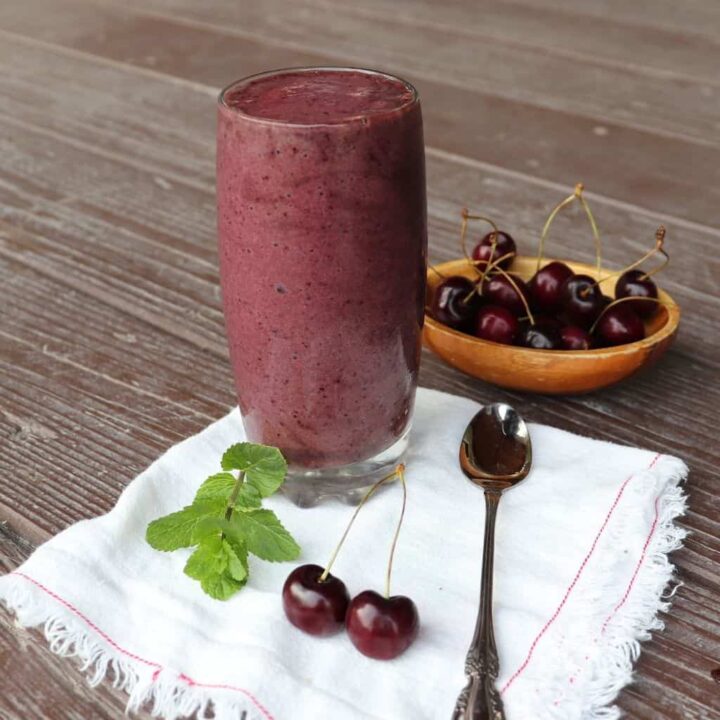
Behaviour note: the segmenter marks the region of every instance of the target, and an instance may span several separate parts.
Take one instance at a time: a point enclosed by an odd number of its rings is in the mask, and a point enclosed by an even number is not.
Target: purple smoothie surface
[[[253,117],[296,124],[342,123],[352,119],[396,110],[411,102],[415,96],[414,90],[404,82],[385,75],[354,70],[319,70],[291,71],[286,73],[264,75],[232,87],[224,93],[224,103],[227,107]]]

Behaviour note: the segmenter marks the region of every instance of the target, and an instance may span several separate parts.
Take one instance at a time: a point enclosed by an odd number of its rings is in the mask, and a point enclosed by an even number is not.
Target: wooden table
[[[678,454],[691,464],[687,543],[674,557],[682,581],[664,630],[645,645],[634,684],[621,694],[620,703],[630,718],[720,718],[720,688],[710,673],[720,662],[720,503],[715,472],[717,461],[720,240],[720,5],[712,0],[512,0],[211,0],[4,0],[0,5],[0,434],[0,567],[13,569],[35,546],[71,523],[108,510],[126,483],[169,445],[201,429],[234,403],[219,301],[214,210],[214,102],[218,87],[237,77],[276,66],[354,64],[383,68],[410,78],[421,92],[426,125],[431,261],[458,256],[458,211],[464,205],[496,218],[531,252],[547,211],[581,179],[605,236],[606,261],[619,268],[649,248],[658,222],[666,223],[672,262],[661,282],[685,309],[675,348],[657,368],[617,388],[582,397],[549,398],[508,393],[463,376],[425,355],[422,383],[485,401],[510,400],[531,419],[593,436]],[[121,717],[125,698],[107,684],[91,691],[70,662],[54,659],[38,633],[17,631],[4,611],[0,616],[0,717],[4,720],[91,720]],[[550,244],[551,254],[592,260],[592,239],[579,213],[560,218]]]

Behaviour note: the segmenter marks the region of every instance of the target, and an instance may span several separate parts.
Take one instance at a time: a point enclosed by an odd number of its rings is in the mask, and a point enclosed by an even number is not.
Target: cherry
[[[350,598],[344,582],[329,573],[325,579],[320,579],[325,571],[319,565],[307,564],[298,567],[290,573],[283,587],[282,594],[283,605],[286,615],[292,624],[307,633],[318,636],[332,635],[343,627]]]
[[[519,290],[527,301],[528,294],[527,287],[524,281],[518,277],[513,276],[511,281],[507,275],[499,274],[495,274],[485,280],[482,285],[482,296],[492,303],[506,308],[516,315],[522,315],[525,311],[525,305],[517,290]],[[517,287],[513,286],[513,281]]]
[[[363,654],[374,659],[387,660],[395,658],[404,652],[416,638],[419,630],[419,618],[417,609],[413,601],[405,596],[384,597],[375,591],[365,590],[350,601],[346,618],[346,628],[349,636],[355,647]]]
[[[601,341],[608,345],[620,345],[635,342],[645,337],[645,331],[643,323],[639,316],[628,306],[632,303],[626,302],[608,308],[597,321],[596,331]]]
[[[562,304],[561,289],[564,283],[573,275],[573,271],[562,262],[553,261],[536,272],[529,282],[528,289],[533,306],[544,312],[550,313],[558,310]]]
[[[590,348],[591,344],[591,337],[584,329],[577,326],[570,325],[566,325],[561,328],[560,332],[562,348],[566,350],[586,350]]]
[[[437,286],[431,308],[431,314],[434,319],[452,328],[471,331],[481,300],[472,281],[462,276],[451,276]]]
[[[636,269],[626,271],[619,277],[615,289],[615,297],[618,299],[626,297],[643,298],[650,298],[657,299],[658,295],[658,290],[654,281],[642,271]],[[654,314],[657,309],[658,304],[652,300],[644,300],[640,299],[632,303],[632,309],[639,316],[645,318],[649,317]]]
[[[489,305],[480,309],[477,319],[476,335],[483,339],[504,344],[512,344],[519,329],[519,323],[516,317],[506,308],[496,305]]]
[[[516,254],[516,245],[514,240],[508,233],[501,231],[491,231],[483,237],[475,247],[472,253],[472,259],[479,262],[479,269],[486,267],[488,263],[492,262],[505,255],[512,255],[497,265],[506,270],[511,264],[513,259]]]
[[[561,346],[561,338],[557,322],[553,319],[539,319],[532,325],[527,325],[522,328],[517,339],[517,344],[528,348],[550,350],[559,349]]]
[[[604,306],[604,301],[602,293],[596,281],[588,275],[573,275],[564,282],[561,289],[562,306],[565,314],[571,323],[586,327],[590,326],[595,320]]]

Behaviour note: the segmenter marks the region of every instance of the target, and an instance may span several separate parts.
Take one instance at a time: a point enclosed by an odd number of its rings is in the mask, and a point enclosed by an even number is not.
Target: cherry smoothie
[[[416,388],[425,293],[426,215],[423,133],[419,100],[413,87],[394,77],[372,71],[334,68],[310,68],[267,73],[236,82],[224,90],[219,101],[217,147],[218,228],[222,292],[229,347],[243,420],[249,439],[281,448],[294,473],[345,468],[381,456],[407,436]],[[386,462],[396,462],[404,447]]]

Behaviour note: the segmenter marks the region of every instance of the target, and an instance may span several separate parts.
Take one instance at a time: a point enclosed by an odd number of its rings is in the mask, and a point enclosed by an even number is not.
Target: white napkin
[[[478,603],[484,505],[481,491],[466,481],[458,466],[458,444],[465,426],[478,408],[476,403],[434,391],[420,389],[408,462],[408,508],[395,559],[392,592],[412,596],[419,609],[422,632],[404,656],[387,663],[360,656],[344,633],[323,640],[307,636],[288,624],[278,594],[293,565],[251,561],[251,582],[227,603],[211,600],[181,571],[190,551],[156,552],[143,541],[147,522],[189,503],[202,479],[218,470],[222,451],[245,436],[237,410],[169,450],[128,485],[110,514],[75,524],[42,546],[15,572],[0,578],[0,596],[25,627],[43,624],[52,651],[79,657],[94,684],[107,675],[128,692],[130,709],[149,701],[158,717],[182,718],[213,703],[216,720],[281,720],[448,720],[463,682],[464,657],[472,635]],[[680,545],[684,534],[672,521],[685,510],[685,498],[678,484],[687,471],[680,459],[579,437],[547,426],[531,425],[534,465],[528,480],[505,494],[498,516],[495,579],[495,627],[501,667],[499,682],[509,720],[541,720],[545,718],[615,718],[619,713],[609,705],[630,678],[639,642],[663,626],[656,614],[668,606],[661,596],[674,571],[666,554]],[[401,505],[401,489],[396,483],[365,506],[333,570],[353,594],[369,588],[381,591],[391,538]],[[304,548],[299,562],[325,564],[353,510],[336,502],[302,511],[280,496],[267,501]]]

